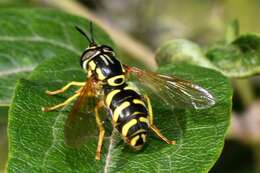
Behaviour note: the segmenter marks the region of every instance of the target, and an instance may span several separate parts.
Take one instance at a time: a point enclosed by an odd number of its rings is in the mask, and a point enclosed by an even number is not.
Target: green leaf
[[[202,67],[204,67],[217,70],[219,71],[213,63],[209,61],[203,51],[200,47],[200,46],[193,42],[188,40],[182,39],[176,39],[168,41],[164,44],[157,50],[156,55],[156,60],[160,67],[161,66],[169,64],[187,64],[196,65]]]
[[[159,48],[156,53],[156,60],[160,67],[161,66],[167,64],[186,63],[190,64],[199,65],[203,67],[209,67],[214,68],[210,61],[208,61],[203,52],[198,45],[188,40],[182,39],[176,39],[169,41]]]
[[[113,131],[111,136],[105,138],[105,143],[102,153],[102,157],[100,161],[94,160],[97,143],[97,136],[93,135],[91,139],[85,145],[78,149],[68,147],[64,142],[64,123],[69,112],[69,107],[58,111],[46,113],[41,111],[41,106],[48,106],[57,104],[65,100],[65,94],[58,96],[46,96],[45,89],[53,90],[61,87],[70,81],[84,81],[86,74],[80,69],[77,58],[68,56],[61,56],[58,58],[47,60],[39,66],[32,74],[29,80],[20,80],[17,85],[9,116],[9,156],[8,169],[9,173],[16,172],[53,172],[57,173],[62,172],[91,172],[103,172],[107,173],[120,172],[125,173],[136,172],[157,172],[192,173],[208,172],[218,158],[223,147],[225,134],[229,124],[230,118],[232,91],[229,80],[219,73],[212,70],[194,66],[187,65],[179,66],[171,65],[160,68],[160,72],[171,75],[175,74],[186,79],[189,79],[209,90],[214,96],[216,100],[215,106],[204,110],[183,110],[177,109],[173,111],[169,109],[157,101],[152,99],[152,103],[154,107],[155,123],[168,138],[173,139],[177,141],[177,145],[169,145],[160,140],[151,133],[149,135],[148,144],[142,151],[138,152],[133,151],[127,147],[115,131]],[[66,92],[67,96],[73,92]],[[107,130],[108,135],[112,131]]]
[[[0,81],[1,79],[0,88],[0,105],[9,105],[16,81],[22,77],[24,78],[43,60],[56,57],[63,56],[79,57],[87,45],[86,39],[76,31],[74,27],[78,26],[86,30],[88,29],[88,22],[82,18],[66,14],[57,10],[35,9],[24,9],[20,10],[16,9],[11,9],[7,10],[1,9],[0,14]],[[97,42],[112,44],[111,40],[97,27],[94,27],[96,35],[100,36],[96,38]]]
[[[208,58],[216,67],[218,69],[225,75],[231,77],[245,77],[254,75],[260,73],[260,35],[258,34],[246,34],[248,35],[244,35],[240,36],[233,41],[229,44],[225,45],[216,45],[212,47],[208,50],[206,55]]]
[[[229,44],[217,44],[209,48],[205,55],[200,47],[194,43],[187,40],[178,39],[170,41],[159,48],[156,55],[156,59],[159,65],[171,64],[177,64],[186,63],[208,68],[214,69],[221,72],[225,76],[233,78],[238,78],[250,76],[260,73],[260,34],[246,34],[248,35],[243,35],[236,38]],[[235,33],[231,33],[231,30],[229,36],[228,41],[231,41]]]

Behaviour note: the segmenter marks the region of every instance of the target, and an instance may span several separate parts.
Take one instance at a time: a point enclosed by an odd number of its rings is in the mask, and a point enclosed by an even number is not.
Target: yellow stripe
[[[117,107],[116,108],[114,111],[113,116],[113,121],[116,122],[117,122],[117,121],[122,110],[129,106],[130,106],[130,102],[126,101],[127,102],[124,102],[120,105]]]
[[[143,101],[138,99],[134,99],[133,102],[133,103],[138,104],[140,104],[143,105],[145,108],[146,106]]]
[[[132,116],[134,115],[141,114],[144,112],[139,112],[137,111],[133,113]]]
[[[121,63],[122,72],[125,73],[126,71],[122,64]]]
[[[92,71],[90,70],[89,69],[87,75],[88,73],[88,77],[90,77],[92,75]]]
[[[146,135],[144,134],[140,135],[142,136],[144,142],[146,142]]]
[[[104,80],[105,78],[105,77],[99,67],[98,69],[97,67],[96,72],[98,75],[98,79],[100,80]]]
[[[132,120],[125,124],[122,129],[122,135],[125,136],[126,136],[130,128],[136,124],[137,124],[137,120],[136,119],[132,119]]]
[[[135,137],[131,139],[130,144],[131,142],[131,146],[135,146],[137,141],[140,137],[138,134],[136,137],[135,135]]]
[[[124,83],[125,81],[125,76],[123,75],[117,75],[119,76],[115,76],[109,79],[107,80],[109,81],[107,81],[110,86],[118,86]],[[114,82],[118,79],[120,79],[121,77],[122,81],[123,82],[118,83]]]
[[[146,130],[142,129],[141,129],[137,131],[130,135],[133,136],[134,136],[139,133],[146,132]]]
[[[130,86],[126,86],[125,88],[124,86],[124,90],[131,90],[136,91],[136,89],[135,88]]]
[[[89,62],[89,67],[90,65],[91,70],[95,70],[96,66],[96,65],[93,60]]]
[[[113,98],[115,94],[119,93],[120,91],[121,90],[118,89],[114,90],[109,93],[108,94],[106,98],[106,105],[109,107]]]
[[[140,116],[139,121],[143,122],[148,123],[148,122],[147,118],[143,117],[141,117]]]

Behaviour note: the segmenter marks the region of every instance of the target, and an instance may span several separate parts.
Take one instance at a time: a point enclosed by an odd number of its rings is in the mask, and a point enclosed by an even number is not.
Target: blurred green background
[[[260,22],[259,18],[260,4],[260,0],[188,0],[184,1],[172,0],[166,0],[162,1],[156,0],[131,0],[126,1],[118,0],[70,0],[92,12],[96,16],[107,22],[111,26],[135,39],[142,44],[147,46],[153,54],[157,47],[168,40],[178,38],[185,38],[193,41],[204,47],[223,40],[225,36],[225,30],[228,22],[233,19],[238,19],[240,26],[240,33],[255,32],[260,33]],[[255,147],[240,140],[235,138],[231,139],[228,138],[221,156],[210,172],[213,173],[249,173],[260,172],[258,169],[259,165],[260,151],[254,149]],[[54,0],[0,0],[0,10],[6,8],[33,8],[37,7],[56,8],[57,1],[66,3],[68,1]],[[7,158],[7,107],[0,107],[0,172],[3,172]],[[119,49],[120,57],[124,57],[124,61],[128,62],[132,65],[142,66],[143,64],[138,61],[138,57],[135,57],[135,61],[132,61],[133,56],[123,49]],[[234,111],[239,113],[243,111],[238,97],[235,92],[234,103]],[[259,77],[250,78],[256,93],[260,93]],[[72,14],[74,9],[69,9]],[[258,143],[253,145],[260,145]]]

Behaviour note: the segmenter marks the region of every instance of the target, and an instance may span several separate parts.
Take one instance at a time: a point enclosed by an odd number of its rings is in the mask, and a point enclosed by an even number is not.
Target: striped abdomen
[[[126,142],[136,149],[140,149],[146,141],[147,132],[148,126],[148,122],[147,118],[148,112],[145,104],[140,95],[131,87],[129,87],[127,83],[125,83],[116,87],[112,87],[108,85],[104,86],[105,96],[105,102],[108,109],[109,107],[111,117],[114,125],[119,131],[122,135]]]
[[[119,131],[122,134],[123,138],[128,144],[136,149],[141,149],[146,140],[148,125],[147,116],[148,114],[146,106],[140,95],[133,88],[129,87],[126,81],[125,70],[122,65],[114,56],[112,49],[107,46],[102,45],[100,46],[95,46],[86,50],[82,57],[81,64],[84,69],[88,71],[88,77],[93,76],[102,83],[104,92],[104,96],[106,107],[110,110],[110,114],[113,124]]]

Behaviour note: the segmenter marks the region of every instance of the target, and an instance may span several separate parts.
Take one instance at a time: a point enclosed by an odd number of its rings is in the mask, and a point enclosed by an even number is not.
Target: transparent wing
[[[172,76],[172,77],[144,71],[134,67],[124,66],[127,72],[135,75],[138,81],[137,85],[141,85],[140,89],[141,88],[149,89],[154,93],[169,106],[181,108],[187,108],[202,109],[207,108],[215,104],[215,100],[213,96],[205,89],[198,85],[192,83],[192,82],[185,80]]]
[[[65,143],[71,146],[76,147],[77,147],[84,143],[89,138],[95,136],[97,136],[97,130],[94,110],[97,102],[96,91],[95,85],[92,79],[88,79],[86,82],[85,86],[83,86],[80,91],[79,89],[80,95],[74,104],[65,124],[65,131],[64,129],[65,137]]]

